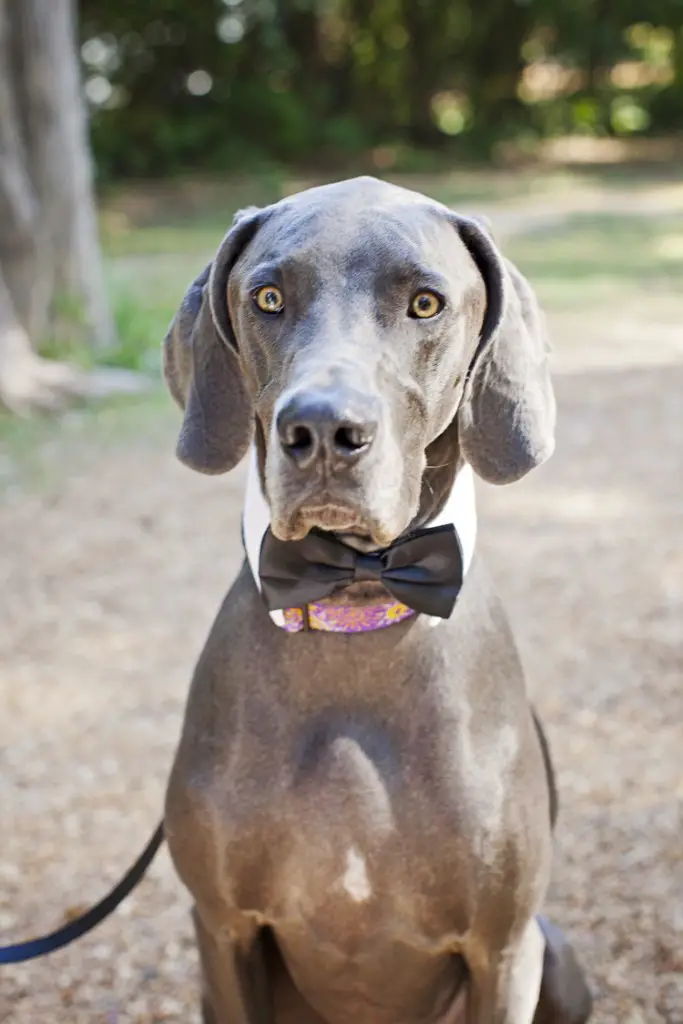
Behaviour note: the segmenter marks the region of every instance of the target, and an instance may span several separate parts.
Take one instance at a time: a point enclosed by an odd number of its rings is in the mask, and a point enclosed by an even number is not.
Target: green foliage
[[[80,0],[83,63],[92,110],[92,134],[101,179],[161,177],[187,172],[250,169],[296,164],[332,168],[359,156],[381,168],[398,167],[406,153],[438,151],[485,155],[501,140],[514,139],[527,143],[565,133],[624,136],[680,131],[683,108],[683,0],[404,0],[126,0]]]
[[[96,364],[129,369],[157,376],[160,369],[160,343],[173,312],[172,299],[165,306],[122,291],[113,297],[114,315],[117,332],[117,344],[101,354],[94,353],[86,332],[78,330],[78,321],[71,321],[72,330],[67,330],[67,320],[63,321],[62,329],[54,331],[40,346],[41,354],[48,358],[67,362],[87,370],[92,369]]]

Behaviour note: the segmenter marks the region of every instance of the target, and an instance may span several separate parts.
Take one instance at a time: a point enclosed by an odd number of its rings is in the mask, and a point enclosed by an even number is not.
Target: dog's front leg
[[[263,953],[263,934],[255,924],[238,937],[224,929],[215,934],[208,928],[195,907],[193,915],[200,957],[202,976],[202,1008],[204,1024],[273,1024],[272,993]]]
[[[470,994],[468,1004],[467,1024],[532,1024],[538,1001],[542,978],[545,944],[542,932],[536,920],[532,919],[516,943],[500,952],[481,961],[476,957],[469,964],[471,976]]]

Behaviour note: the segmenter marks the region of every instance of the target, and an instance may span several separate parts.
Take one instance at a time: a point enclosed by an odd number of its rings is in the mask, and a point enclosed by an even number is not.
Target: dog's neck
[[[366,632],[387,627],[415,614],[413,610],[389,597],[380,585],[372,585],[368,587],[351,587],[339,594],[310,604],[305,609],[293,608],[269,612],[272,621],[287,632],[298,632],[308,629],[343,633]],[[461,546],[463,579],[473,558],[477,528],[476,506],[473,473],[469,465],[464,464],[455,476],[453,485],[440,511],[426,525],[434,527],[453,523]],[[254,446],[250,454],[242,527],[245,552],[256,586],[260,590],[259,562],[263,539],[270,525],[270,511],[261,486],[257,454]],[[432,619],[431,624],[436,625],[442,619]]]

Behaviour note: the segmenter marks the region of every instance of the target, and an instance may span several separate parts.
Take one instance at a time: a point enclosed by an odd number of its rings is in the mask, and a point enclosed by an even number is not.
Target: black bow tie
[[[448,525],[421,529],[377,553],[363,554],[349,547],[332,535],[314,530],[301,540],[284,542],[276,539],[268,527],[261,547],[259,572],[264,599],[269,610],[300,607],[331,595],[336,588],[362,581],[379,581],[394,598],[417,612],[442,618],[449,618],[462,584],[463,571],[462,552],[454,526]]]

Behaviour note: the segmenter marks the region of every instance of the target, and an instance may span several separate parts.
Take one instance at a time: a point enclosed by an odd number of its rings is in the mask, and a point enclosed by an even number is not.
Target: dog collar
[[[272,621],[285,631],[293,633],[310,629],[327,632],[350,633],[367,632],[385,628],[415,615],[414,610],[388,596],[386,600],[366,605],[356,606],[339,605],[333,597],[310,603],[304,608],[290,608],[268,612]],[[461,546],[463,579],[467,572],[473,555],[476,536],[476,506],[473,473],[469,465],[465,464],[459,472],[443,509],[428,525],[432,527],[453,524]],[[261,547],[270,523],[270,511],[260,484],[256,451],[253,446],[250,455],[244,509],[242,519],[242,535],[247,559],[257,588],[261,591],[259,568]],[[431,625],[436,625],[443,619],[427,617]]]

